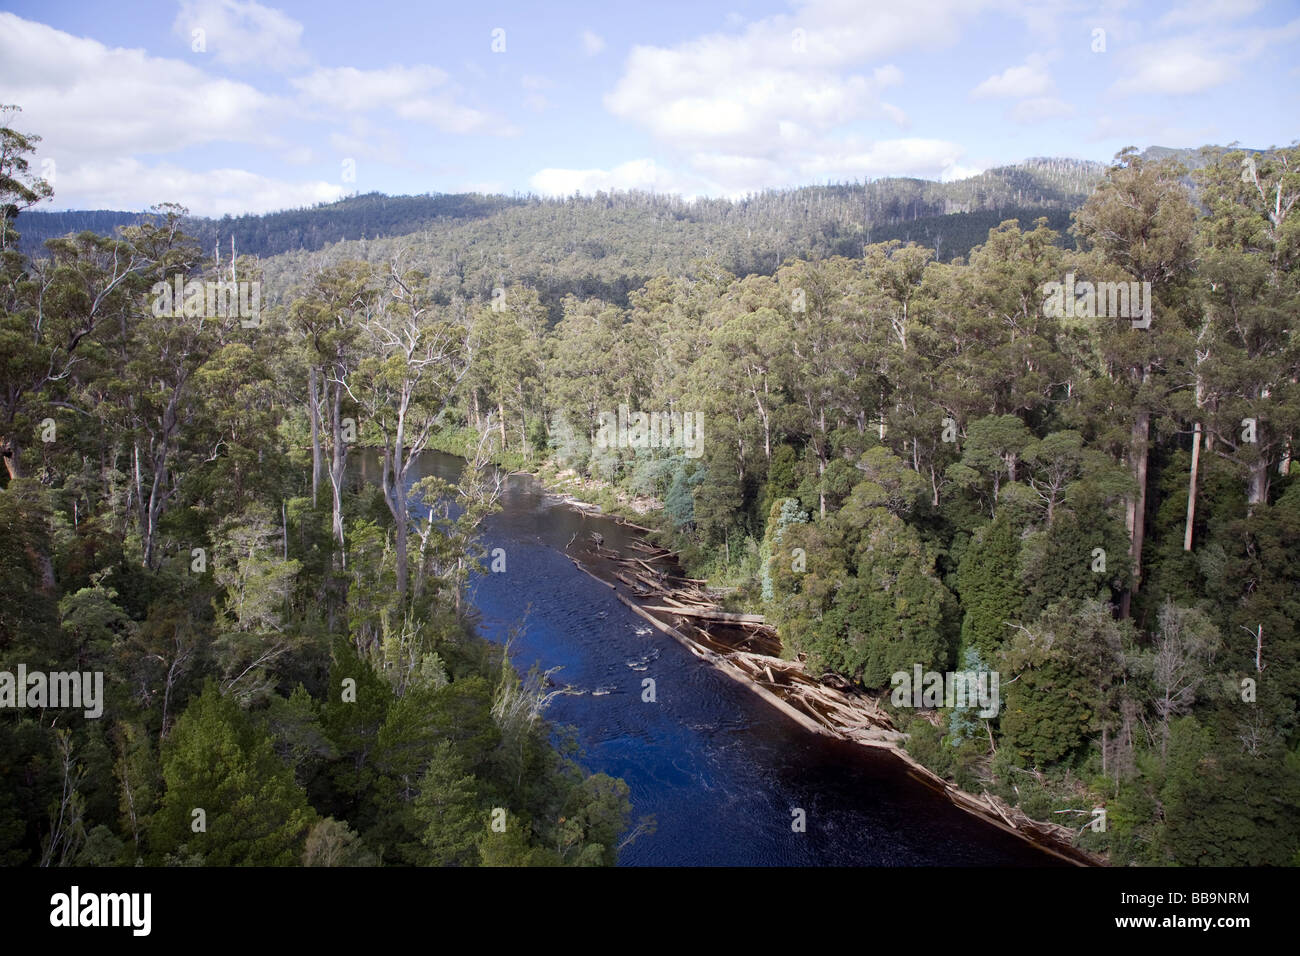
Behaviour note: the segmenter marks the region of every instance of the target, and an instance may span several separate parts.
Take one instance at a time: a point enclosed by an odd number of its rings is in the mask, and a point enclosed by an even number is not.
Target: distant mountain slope
[[[865,243],[896,239],[931,246],[943,260],[966,255],[1001,221],[1014,217],[1026,225],[1044,215],[1068,245],[1069,214],[1085,200],[1105,172],[1106,164],[1072,159],[1034,158],[950,183],[904,178],[765,191],[736,200],[706,198],[688,203],[675,196],[630,192],[558,199],[496,195],[444,194],[389,197],[375,192],[298,210],[217,219],[191,218],[185,228],[209,251],[219,243],[225,255],[233,235],[237,252],[264,258],[273,287],[287,282],[305,266],[307,256],[333,262],[343,258],[386,259],[400,248],[409,249],[423,267],[446,272],[465,293],[484,294],[503,281],[526,281],[557,294],[562,289],[619,300],[651,275],[679,272],[707,257],[736,273],[769,273],[791,257],[857,256]],[[86,228],[103,234],[140,219],[139,213],[106,211],[28,212],[17,218],[23,251],[38,255],[45,239]],[[1143,154],[1155,159],[1171,156],[1190,166],[1206,162],[1198,151],[1153,147]]]
[[[186,230],[209,249],[219,240],[226,249],[233,234],[239,254],[270,255],[294,249],[317,249],[339,240],[405,234],[435,222],[486,217],[521,201],[510,197],[469,194],[438,194],[394,197],[373,192],[301,209],[217,219],[193,217],[186,220]],[[38,252],[46,239],[88,229],[109,235],[117,226],[138,223],[143,213],[115,211],[84,211],[48,212],[31,210],[20,215],[15,225],[21,235],[20,247],[29,254]]]
[[[517,207],[537,209],[550,205],[588,205],[606,209],[627,208],[665,212],[678,219],[706,223],[744,223],[747,228],[777,222],[817,222],[844,236],[859,228],[888,225],[936,216],[1012,207],[1072,208],[1087,194],[1105,169],[1101,164],[1071,160],[1035,159],[1022,164],[990,170],[968,179],[945,183],[905,178],[880,179],[872,182],[765,191],[740,200],[704,199],[688,204],[675,197],[633,193],[550,200],[496,195],[446,194],[389,197],[375,192],[298,210],[216,219],[192,218],[185,227],[208,248],[220,239],[224,249],[233,234],[238,252],[266,256],[294,250],[317,250],[333,242],[406,235],[428,228],[490,217]],[[24,251],[38,252],[46,239],[85,229],[107,234],[120,225],[139,222],[140,213],[100,210],[60,212],[28,211],[17,220]]]

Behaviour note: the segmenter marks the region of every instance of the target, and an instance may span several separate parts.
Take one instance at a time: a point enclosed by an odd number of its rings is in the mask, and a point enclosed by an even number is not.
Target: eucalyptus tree
[[[853,354],[863,347],[852,331],[856,317],[846,314],[857,305],[839,296],[840,282],[849,270],[848,261],[842,259],[819,263],[798,262],[779,271],[776,279],[787,297],[791,328],[790,349],[780,356],[777,368],[783,390],[789,395],[789,421],[791,430],[808,437],[808,446],[816,462],[818,482],[818,512],[824,518],[827,513],[827,491],[823,482],[835,452],[832,434],[843,421],[858,418],[852,412],[862,398],[855,389],[854,370],[862,367]]]
[[[312,491],[315,504],[323,464],[322,431],[328,442],[331,456],[328,471],[332,496],[332,533],[342,555],[344,542],[342,511],[342,487],[349,447],[355,439],[356,419],[348,420],[352,401],[350,379],[361,357],[360,331],[364,316],[372,309],[378,295],[367,263],[348,261],[310,272],[302,293],[289,308],[289,324],[302,338],[308,366],[307,403],[312,435]]]
[[[1300,213],[1294,209],[1300,196],[1300,147],[1255,154],[1225,153],[1199,173],[1203,197],[1211,212],[1203,227],[1205,251],[1202,267],[1207,288],[1206,358],[1201,364],[1209,431],[1215,452],[1244,469],[1247,502],[1251,511],[1268,500],[1272,471],[1289,472],[1293,438],[1300,427],[1300,391],[1297,387],[1300,356],[1294,337],[1294,320],[1300,305],[1300,277],[1295,266],[1300,255]]]
[[[584,437],[588,448],[595,442],[601,411],[611,411],[621,401],[630,405],[631,396],[620,390],[623,384],[618,378],[615,365],[623,321],[622,311],[596,299],[581,300],[571,296],[565,298],[562,317],[548,337],[548,372],[545,383],[549,404],[568,427]]]
[[[482,305],[474,315],[469,327],[468,347],[475,357],[466,381],[477,420],[481,423],[480,394],[485,405],[495,410],[502,451],[510,448],[509,431],[517,423],[520,453],[527,454],[527,421],[531,410],[541,419],[545,415],[542,379],[544,373],[545,313],[536,290],[519,287],[495,292],[491,305]]]
[[[27,264],[17,253],[5,252],[4,282],[0,290],[0,435],[0,446],[10,478],[24,475],[22,452],[29,439],[35,442],[40,418],[57,406],[89,415],[88,411],[68,402],[65,392],[79,367],[85,363],[88,347],[111,324],[126,325],[152,280],[168,269],[194,263],[196,250],[179,250],[179,210],[168,207],[162,225],[149,223],[118,240],[87,233],[48,241],[49,256]]]
[[[1196,212],[1182,179],[1185,170],[1177,163],[1144,161],[1132,148],[1120,152],[1101,184],[1074,215],[1076,235],[1122,272],[1125,280],[1147,283],[1146,305],[1161,304],[1138,322],[1133,315],[1100,316],[1098,343],[1109,379],[1122,389],[1132,413],[1127,454],[1136,488],[1128,503],[1126,521],[1129,530],[1134,592],[1140,587],[1147,501],[1147,479],[1152,417],[1166,407],[1169,390],[1185,386],[1185,376],[1177,372],[1179,364],[1186,365],[1191,340],[1185,326],[1186,290],[1195,255],[1194,235]],[[1129,592],[1125,593],[1122,610],[1128,614]]]
[[[467,325],[460,305],[439,306],[430,295],[427,276],[413,271],[403,272],[398,258],[389,265],[382,292],[364,316],[366,355],[358,365],[356,397],[367,416],[368,423],[381,439],[382,466],[381,487],[395,525],[396,586],[401,603],[408,601],[409,561],[408,544],[411,521],[409,494],[413,467],[453,399],[472,362]]]
[[[34,152],[42,137],[17,131],[10,126],[12,117],[22,110],[15,105],[0,105],[0,254],[7,258],[19,237],[10,222],[20,213],[53,196],[52,186],[43,178],[35,176],[30,170],[28,155]]]

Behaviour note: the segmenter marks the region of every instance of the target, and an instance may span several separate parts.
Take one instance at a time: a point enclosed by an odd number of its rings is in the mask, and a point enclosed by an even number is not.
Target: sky
[[[1165,3],[1056,0],[823,0],[469,3],[320,0],[264,5],[253,0],[149,0],[137,3],[0,0],[0,102],[22,107],[10,126],[42,137],[32,168],[55,186],[51,209],[145,209],[159,202],[179,202],[196,215],[255,213],[312,205],[356,193],[496,192],[565,195],[622,189],[732,198],[765,189],[901,175],[950,180],[1041,155],[1109,161],[1124,146],[1291,145],[1300,133],[1300,0],[1177,0]]]

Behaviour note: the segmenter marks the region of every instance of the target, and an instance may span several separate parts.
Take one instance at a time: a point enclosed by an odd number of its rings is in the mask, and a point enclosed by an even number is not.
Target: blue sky
[[[8,0],[0,17],[0,101],[24,107],[15,127],[43,136],[36,167],[54,180],[56,208],[139,209],[170,200],[206,215],[292,208],[359,192],[403,193],[489,191],[553,194],[634,188],[698,195],[736,196],[765,188],[905,175],[949,180],[1035,155],[1109,160],[1123,146],[1288,145],[1300,137],[1300,4],[1293,0],[1176,0],[1170,3],[978,0],[799,0],[793,2],[471,3],[318,0],[265,5],[249,0],[172,0],[131,4]]]

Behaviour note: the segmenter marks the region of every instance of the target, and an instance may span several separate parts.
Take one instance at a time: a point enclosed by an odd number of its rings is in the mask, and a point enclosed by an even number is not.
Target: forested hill
[[[293,251],[317,251],[332,243],[404,236],[421,232],[446,236],[452,247],[472,245],[484,235],[544,238],[559,224],[581,228],[581,254],[596,260],[608,254],[636,257],[644,252],[655,265],[646,275],[677,264],[643,245],[679,253],[684,263],[715,251],[718,245],[729,251],[728,268],[770,272],[787,256],[859,255],[863,243],[901,236],[899,226],[925,223],[912,237],[938,247],[940,258],[964,255],[1001,219],[1049,216],[1057,226],[1084,200],[1104,170],[1103,164],[1065,159],[1031,159],[1022,164],[994,169],[966,179],[946,183],[904,178],[766,191],[739,200],[703,199],[688,203],[675,196],[631,192],[559,199],[477,194],[441,194],[389,197],[374,192],[304,209],[217,219],[188,218],[184,228],[208,250],[220,242],[224,252],[233,236],[237,252],[265,257]],[[46,239],[88,229],[101,234],[140,220],[140,212],[100,211],[24,212],[18,225],[23,252],[38,256]],[[681,234],[686,223],[697,227],[685,243]]]
[[[435,223],[455,222],[487,217],[522,201],[508,197],[471,194],[440,194],[392,197],[372,192],[310,207],[259,215],[226,216],[219,219],[189,217],[184,220],[186,232],[202,242],[204,248],[210,250],[219,239],[226,249],[233,235],[238,254],[269,255],[296,249],[316,249],[343,239],[406,234]],[[107,210],[49,212],[32,210],[22,213],[18,225],[21,234],[20,250],[29,255],[39,255],[46,239],[86,230],[110,235],[117,226],[139,224],[144,213]]]

